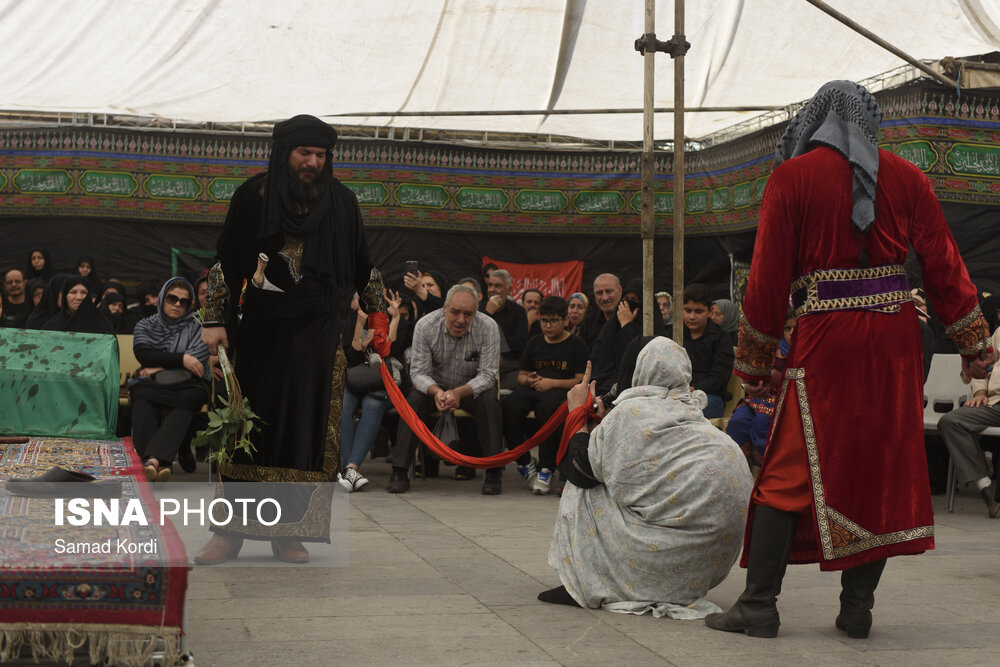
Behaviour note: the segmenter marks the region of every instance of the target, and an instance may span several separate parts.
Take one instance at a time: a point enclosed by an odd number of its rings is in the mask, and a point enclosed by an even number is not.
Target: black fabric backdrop
[[[642,275],[641,239],[635,238],[564,235],[513,236],[466,233],[447,234],[399,229],[371,229],[368,234],[374,260],[392,285],[401,283],[403,262],[416,258],[424,268],[442,271],[449,282],[467,275],[479,275],[482,255],[511,262],[534,263],[580,260],[584,261],[584,287],[588,291],[596,274],[614,272],[624,280]],[[171,247],[213,249],[220,227],[216,225],[65,218],[1,217],[0,225],[3,241],[0,251],[0,267],[24,267],[29,249],[40,245],[49,248],[57,268],[75,271],[75,262],[80,255],[93,255],[102,278],[115,277],[131,283],[151,279],[164,280],[170,275]],[[1000,293],[1000,208],[945,203],[942,207],[973,280],[981,291]],[[753,232],[732,235],[688,237],[685,244],[686,283],[701,282],[708,284],[717,297],[727,296],[730,268],[729,252],[740,258],[749,258],[753,248]],[[663,235],[655,240],[655,289],[672,291],[672,239]],[[180,272],[193,279],[211,264],[210,260],[185,255],[180,258]],[[920,285],[919,266],[912,256],[907,265],[913,286]]]

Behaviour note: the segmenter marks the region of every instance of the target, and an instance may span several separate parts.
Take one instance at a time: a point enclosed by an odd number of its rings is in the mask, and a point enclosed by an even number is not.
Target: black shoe
[[[197,468],[197,463],[191,449],[190,444],[185,444],[178,450],[177,461],[183,471],[187,473],[194,473]]]
[[[728,612],[710,614],[705,619],[706,625],[713,629],[731,632],[742,632],[748,636],[764,638],[776,638],[780,624],[776,602],[789,557],[798,519],[798,513],[784,512],[759,504],[754,509],[753,527],[750,542],[745,591]]]
[[[1000,512],[1000,503],[996,499],[996,495],[998,491],[998,484],[995,482],[987,487],[980,490],[981,496],[985,502],[988,510],[988,514],[990,518],[996,518]]]
[[[885,566],[886,558],[844,570],[842,574],[842,591],[840,597],[840,612],[835,621],[835,626],[839,629],[847,632],[849,638],[856,639],[868,638],[872,622],[871,610],[875,601],[874,594]]]
[[[555,604],[560,604],[579,607],[579,603],[569,594],[565,586],[560,586],[555,588],[544,591],[538,594],[537,599],[544,602]]]
[[[422,467],[419,462],[415,467],[414,474],[415,478],[421,478],[425,476],[427,478],[437,478],[439,475],[439,469],[440,459],[434,458],[429,458],[424,461]]]
[[[476,475],[476,472],[474,468],[463,466],[457,466],[454,473],[454,479],[462,481],[467,480],[474,479]]]
[[[502,474],[498,471],[488,470],[485,474],[482,490],[482,495],[498,495],[502,493]]]
[[[410,486],[410,481],[405,470],[400,468],[393,468],[387,488],[387,492],[396,494],[408,492]]]
[[[11,478],[6,481],[5,488],[12,495],[26,497],[44,497],[119,498],[122,492],[122,483],[120,479],[98,479],[91,475],[54,466],[40,475],[29,478]]]

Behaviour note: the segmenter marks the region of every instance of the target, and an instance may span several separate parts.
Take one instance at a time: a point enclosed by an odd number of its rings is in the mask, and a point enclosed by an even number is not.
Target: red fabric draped
[[[373,332],[374,338],[371,346],[380,356],[384,358],[390,355],[391,342],[388,336],[389,318],[387,314],[379,312],[375,312],[368,315],[367,328]]]

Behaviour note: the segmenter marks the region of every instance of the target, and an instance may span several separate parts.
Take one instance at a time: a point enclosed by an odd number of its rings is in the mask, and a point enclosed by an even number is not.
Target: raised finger
[[[591,374],[592,368],[591,361],[588,360],[587,362],[585,371],[581,382],[586,385],[591,383]]]

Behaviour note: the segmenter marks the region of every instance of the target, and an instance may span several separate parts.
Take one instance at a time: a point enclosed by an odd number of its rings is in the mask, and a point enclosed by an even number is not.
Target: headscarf
[[[347,243],[338,236],[334,220],[343,215],[341,198],[332,196],[333,189],[340,184],[332,177],[332,149],[337,139],[337,133],[333,128],[314,116],[299,115],[274,125],[272,147],[265,179],[263,217],[257,239],[269,238],[283,232],[303,239],[302,265],[304,272],[320,279],[331,286],[337,282],[338,274],[346,275],[348,279],[340,281],[346,284],[353,282],[353,272],[345,274],[341,264],[349,261]],[[292,150],[301,146],[326,148],[326,159],[322,168],[323,178],[328,179],[328,185],[306,213],[297,213],[295,203],[289,198],[288,189],[289,180],[288,161]]]
[[[42,328],[46,330],[83,333],[104,334],[114,334],[111,323],[99,313],[89,293],[83,300],[75,312],[71,313],[68,308],[67,297],[68,292],[75,286],[80,285],[87,287],[87,279],[80,275],[71,275],[64,280],[61,288],[62,304],[60,311],[47,320]]]
[[[110,288],[114,289],[119,294],[127,301],[127,293],[125,287],[120,281],[114,279],[110,279],[102,285],[100,296],[103,301],[103,294]]]
[[[14,326],[18,328],[26,328],[29,317],[33,314],[35,307],[33,300],[33,294],[36,289],[40,287],[43,289],[43,299],[39,301],[40,305],[44,299],[44,292],[46,281],[39,278],[33,278],[27,281],[25,288],[25,304],[19,311],[14,322]]]
[[[50,252],[47,248],[33,248],[28,254],[28,258],[24,275],[27,279],[37,278],[48,281],[54,274],[54,268],[52,264]],[[36,252],[40,252],[44,258],[44,265],[41,271],[36,271],[31,264],[31,256]]]
[[[156,352],[162,352],[188,354],[198,359],[204,366],[203,380],[210,380],[209,353],[207,346],[201,340],[201,326],[193,317],[197,309],[195,293],[191,284],[184,277],[173,277],[166,282],[160,290],[156,314],[141,320],[135,325],[133,347],[137,350],[145,349]],[[172,322],[167,319],[163,311],[165,297],[171,288],[181,286],[187,289],[192,300],[184,314]]]
[[[98,309],[99,313],[107,319],[112,325],[113,329],[116,334],[124,334],[128,333],[128,325],[125,310],[125,298],[118,292],[112,291],[103,298],[99,305]],[[112,313],[109,308],[112,303],[122,303],[122,312],[118,313]]]
[[[705,394],[699,390],[690,391],[690,384],[692,376],[691,362],[684,348],[668,338],[659,335],[646,343],[638,355],[635,369],[632,379],[632,387],[621,392],[614,402],[616,406],[631,399],[650,397],[670,399],[657,409],[669,423],[677,423],[691,419],[696,416],[702,416],[702,403],[701,399]]]
[[[43,329],[46,323],[55,315],[60,312],[59,301],[59,295],[61,294],[64,281],[70,276],[66,274],[59,273],[52,276],[49,280],[41,300],[31,313],[26,321],[25,328],[30,329]]]
[[[76,266],[77,273],[80,264],[85,262],[91,265],[91,272],[84,278],[85,284],[88,289],[91,300],[100,299],[102,283],[93,256],[80,256],[77,261]]]
[[[778,145],[775,158],[776,164],[804,154],[816,144],[828,145],[846,158],[853,172],[853,201],[852,222],[862,232],[867,230],[874,221],[878,165],[877,135],[882,116],[878,103],[867,89],[853,82],[840,80],[827,83],[799,110],[789,124]]]
[[[156,314],[158,309],[157,306],[147,306],[145,302],[146,295],[157,294],[158,292],[155,282],[144,282],[137,287],[137,306],[143,317],[148,317]]]
[[[198,291],[202,282],[207,284],[208,280],[208,276],[204,275],[199,278],[194,284],[194,288],[195,292],[194,294],[195,308],[196,310],[202,306],[198,300]],[[206,296],[206,303],[207,301],[207,294]]]
[[[570,295],[567,301],[574,299],[580,300],[583,304],[585,308],[585,311],[589,310],[589,299],[583,292],[577,292]]]
[[[738,331],[739,311],[738,307],[733,301],[726,299],[719,299],[714,301],[714,304],[718,306],[724,315],[723,320],[719,325],[725,333],[735,333]]]

